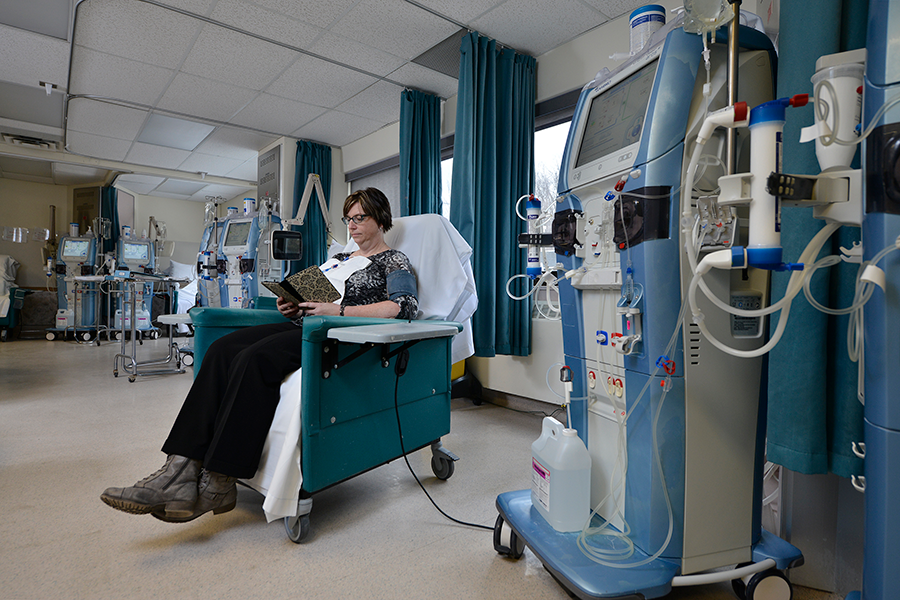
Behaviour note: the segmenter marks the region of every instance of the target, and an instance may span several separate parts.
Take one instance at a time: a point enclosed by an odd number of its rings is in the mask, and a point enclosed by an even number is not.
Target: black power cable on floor
[[[398,354],[395,369],[396,378],[395,382],[394,399],[395,411],[398,427],[399,438],[402,454],[405,462],[410,472],[419,486],[434,506],[443,516],[452,521],[461,525],[494,531],[494,527],[462,521],[451,516],[441,509],[430,495],[413,470],[409,462],[405,449],[403,438],[401,421],[399,411],[398,393],[400,377],[405,373],[409,358],[409,350],[403,350]]]

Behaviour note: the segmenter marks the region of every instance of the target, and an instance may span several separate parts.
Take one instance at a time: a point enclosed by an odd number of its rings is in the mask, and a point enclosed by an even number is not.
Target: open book
[[[329,303],[340,299],[341,295],[323,273],[318,266],[314,265],[302,271],[289,276],[280,282],[261,282],[264,286],[276,295],[296,304],[303,302],[314,302]]]

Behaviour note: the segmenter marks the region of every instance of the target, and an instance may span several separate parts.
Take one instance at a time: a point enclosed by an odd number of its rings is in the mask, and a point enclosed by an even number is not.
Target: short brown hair
[[[390,205],[389,201],[383,192],[376,188],[371,187],[354,192],[346,198],[343,209],[343,216],[347,217],[350,209],[358,202],[363,213],[373,218],[380,227],[386,232],[390,230],[392,226],[392,218]]]

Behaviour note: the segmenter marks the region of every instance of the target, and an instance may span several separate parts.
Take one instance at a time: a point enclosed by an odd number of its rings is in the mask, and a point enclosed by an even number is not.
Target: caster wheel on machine
[[[183,366],[193,366],[194,362],[194,359],[193,354],[184,353],[181,358]]]
[[[747,579],[737,579],[732,581],[733,590],[740,600],[792,600],[792,587],[786,576],[780,571],[775,568],[752,575]]]
[[[494,533],[493,537],[494,549],[501,555],[514,559],[519,559],[523,555],[525,544],[499,514],[494,527]]]
[[[51,333],[47,333],[46,336],[45,336],[48,341],[53,341],[56,339],[56,335],[54,333],[50,332]]]

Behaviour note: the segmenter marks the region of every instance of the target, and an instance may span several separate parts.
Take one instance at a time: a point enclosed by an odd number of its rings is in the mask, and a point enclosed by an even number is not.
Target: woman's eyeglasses
[[[349,225],[351,221],[358,225],[362,224],[370,215],[362,214],[360,215],[356,215],[352,217],[343,217],[342,221],[345,225]]]

